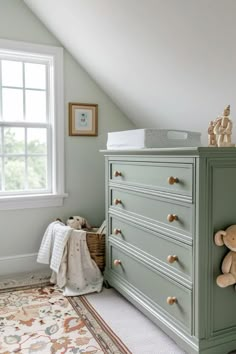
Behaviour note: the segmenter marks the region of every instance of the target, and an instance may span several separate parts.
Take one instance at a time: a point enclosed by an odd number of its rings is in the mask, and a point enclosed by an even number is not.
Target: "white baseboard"
[[[37,263],[36,258],[37,260],[37,253],[31,253],[29,254],[25,254],[13,256],[4,257],[0,257],[0,277],[5,277],[12,274],[23,273],[32,272],[36,272],[44,270],[49,269],[49,266],[47,265]]]
[[[51,274],[52,273],[47,271],[45,272],[40,271],[42,272],[30,272],[17,274],[13,275],[14,274],[4,277],[0,277],[0,291],[3,290],[23,287],[45,285],[50,283]]]
[[[38,284],[44,284],[49,282],[51,274],[51,271],[48,265],[40,264],[36,261],[37,257],[37,253],[33,253],[31,254],[26,254],[14,256],[4,257],[0,257],[0,290],[4,290],[12,288],[15,288]]]

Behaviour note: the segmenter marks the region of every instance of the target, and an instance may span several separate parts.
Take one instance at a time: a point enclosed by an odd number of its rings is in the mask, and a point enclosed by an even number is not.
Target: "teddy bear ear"
[[[218,246],[222,246],[224,245],[223,236],[227,235],[225,234],[227,233],[223,230],[221,230],[217,232],[214,237],[215,244]]]

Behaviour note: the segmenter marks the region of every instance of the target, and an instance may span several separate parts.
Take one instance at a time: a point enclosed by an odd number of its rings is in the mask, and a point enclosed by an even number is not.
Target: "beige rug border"
[[[132,353],[123,342],[114,332],[111,328],[103,319],[91,304],[87,298],[83,295],[75,297],[71,297],[68,299],[71,304],[73,307],[80,306],[79,301],[85,307],[88,312],[95,320],[109,338],[111,338],[115,345],[119,350],[119,354],[132,354]],[[93,336],[95,336],[98,340],[103,338],[98,338],[96,333],[96,329],[93,325],[91,319],[88,319],[89,323],[89,328],[92,332]],[[108,347],[104,348],[106,351],[105,353],[114,353],[116,352],[110,350],[113,348],[106,348]],[[100,345],[104,346],[103,345],[104,342],[103,339],[101,344],[99,340]],[[87,318],[87,313],[86,316]]]

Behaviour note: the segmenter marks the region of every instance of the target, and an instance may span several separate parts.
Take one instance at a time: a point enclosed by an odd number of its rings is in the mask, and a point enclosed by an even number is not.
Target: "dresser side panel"
[[[211,287],[210,288],[210,296],[212,300],[211,304],[212,308],[211,325],[212,334],[219,334],[223,331],[226,332],[234,331],[236,335],[236,318],[235,314],[236,302],[236,295],[235,286],[232,285],[225,288],[220,288],[216,283],[216,279],[218,275],[222,274],[221,266],[224,257],[230,250],[224,245],[221,247],[215,245],[214,241],[213,234],[219,230],[224,230],[229,226],[236,223],[236,189],[235,185],[236,177],[236,160],[234,160],[225,158],[220,161],[211,161],[209,168],[211,173],[212,195],[212,224],[213,232],[210,236],[209,234],[211,247],[211,261],[209,273]]]

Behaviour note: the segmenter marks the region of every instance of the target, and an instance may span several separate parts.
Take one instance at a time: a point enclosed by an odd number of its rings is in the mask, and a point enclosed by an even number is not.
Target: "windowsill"
[[[63,206],[63,200],[69,195],[65,193],[62,194],[57,194],[35,195],[6,197],[0,197],[0,210],[25,209],[28,208],[54,207]]]

